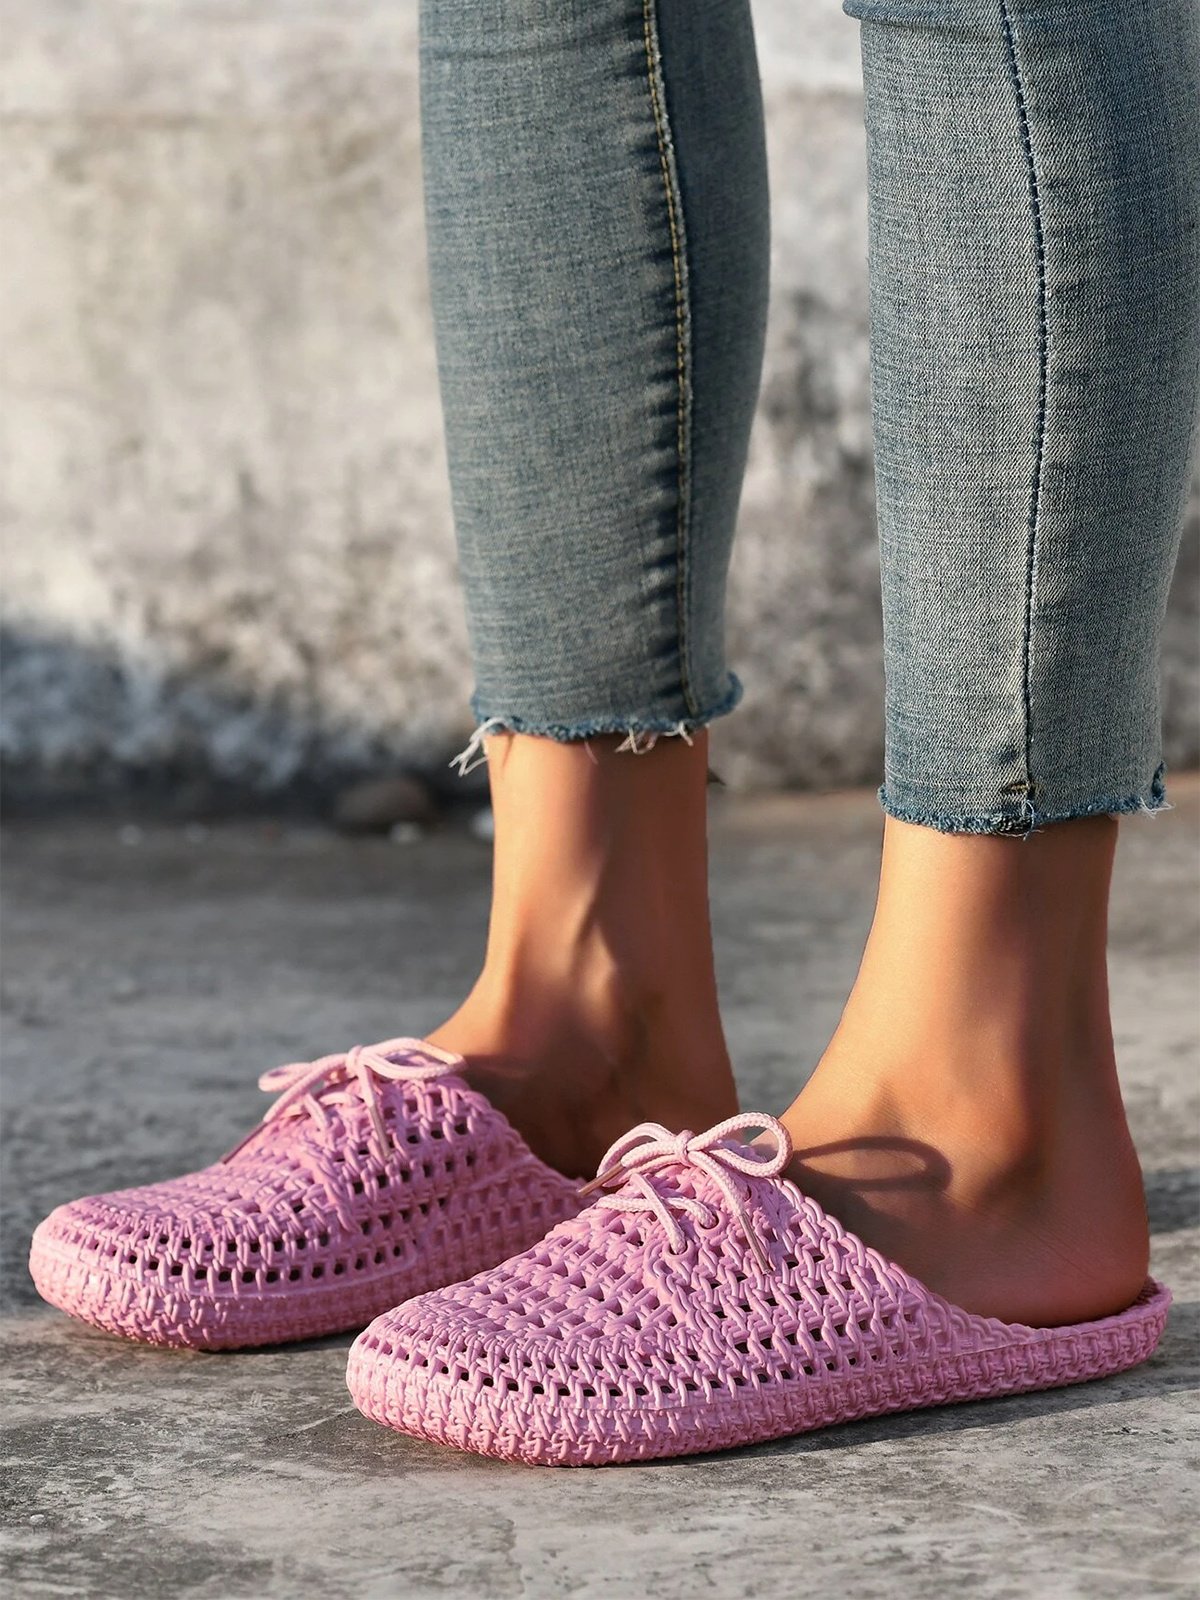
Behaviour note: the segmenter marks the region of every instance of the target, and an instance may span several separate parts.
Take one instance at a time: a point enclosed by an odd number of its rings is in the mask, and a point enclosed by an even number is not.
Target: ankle
[[[1137,1292],[1146,1270],[1147,1236],[1140,1173],[1118,1087],[1109,1017],[1105,960],[1107,897],[1117,825],[1106,817],[1053,827],[1021,843],[992,837],[945,835],[888,818],[877,908],[859,974],[836,1035],[814,1076],[784,1118],[797,1148],[796,1179],[849,1227],[959,1305],[1014,1321],[1070,1323],[1122,1308]]]
[[[554,966],[488,965],[461,1008],[429,1038],[467,1058],[466,1076],[514,1123],[538,1156],[570,1175],[591,1176],[605,1149],[634,1123],[654,1120],[674,1129],[708,1126],[737,1110],[736,1091],[715,995],[700,984],[694,993],[600,950],[557,962]]]
[[[541,1155],[564,1171],[591,1173],[604,1149],[634,1122],[653,1119],[671,1127],[706,1126],[737,1108],[718,1009],[707,902],[706,741],[701,732],[690,742],[668,738],[641,755],[618,751],[615,738],[572,743],[512,734],[489,741],[489,766],[496,820],[492,907],[484,970],[465,1004],[430,1038],[466,1056],[469,1074]]]
[[[700,982],[692,989],[679,982],[677,973],[655,970],[616,957],[608,946],[590,950],[556,951],[552,962],[488,962],[463,1004],[438,1032],[474,1042],[475,1048],[534,1063],[571,1042],[609,1060],[614,1076],[625,1076],[639,1066],[661,1073],[671,1061],[697,1050],[724,1059],[726,1052],[715,990]]]
[[[866,1092],[894,1095],[901,1103],[957,1104],[1010,1112],[1018,1122],[1048,1114],[1065,1095],[1091,1092],[1117,1081],[1114,1044],[1108,1012],[1091,1006],[1069,1012],[1051,1002],[1009,1001],[993,997],[972,1006],[931,1006],[925,1015],[899,1016],[877,1005],[849,1006],[822,1059],[861,1082]]]
[[[1060,1059],[983,1060],[964,1038],[957,1056],[925,1054],[854,1062],[849,1037],[830,1050],[783,1119],[796,1149],[791,1176],[845,1224],[958,1305],[1007,1320],[1043,1324],[1083,1321],[1119,1310],[1136,1296],[1148,1267],[1148,1236],[1141,1173],[1115,1076],[1106,1063]]]

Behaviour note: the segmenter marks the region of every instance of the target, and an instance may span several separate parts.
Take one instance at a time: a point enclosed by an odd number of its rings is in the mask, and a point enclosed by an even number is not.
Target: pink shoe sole
[[[284,1091],[259,1127],[220,1163],[174,1180],[70,1202],[49,1215],[33,1235],[29,1270],[42,1297],[70,1315],[103,1330],[153,1344],[214,1350],[275,1344],[360,1328],[387,1306],[468,1275],[536,1241],[553,1223],[579,1211],[577,1187],[538,1160],[503,1116],[454,1072],[463,1062],[416,1039],[399,1039],[267,1073],[261,1086]]]
[[[765,1441],[871,1416],[1076,1384],[1131,1368],[1153,1354],[1172,1298],[1164,1286],[1150,1280],[1134,1304],[1119,1314],[1075,1326],[1033,1328],[967,1313],[934,1294],[846,1230],[780,1174],[790,1155],[785,1131],[769,1118],[740,1116],[697,1138],[643,1125],[613,1147],[602,1166],[621,1187],[523,1253],[465,1283],[423,1296],[378,1318],[352,1346],[346,1378],[356,1405],[371,1419],[404,1433],[502,1459],[554,1465],[596,1465],[679,1456]],[[725,1136],[745,1126],[769,1127],[779,1146],[769,1161]]]

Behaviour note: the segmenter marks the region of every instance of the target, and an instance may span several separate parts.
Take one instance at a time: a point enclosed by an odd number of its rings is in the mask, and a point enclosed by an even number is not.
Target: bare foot
[[[1106,1070],[1078,1075],[1098,1090],[1059,1104],[1059,1116],[1043,1128],[1024,1126],[985,1096],[963,1095],[953,1106],[921,1104],[918,1072],[891,1082],[864,1073],[848,1093],[847,1073],[828,1057],[784,1118],[796,1149],[789,1176],[851,1230],[957,1306],[1006,1320],[1046,1327],[1088,1320],[1125,1309],[1141,1289],[1148,1267],[1148,1234],[1140,1168],[1114,1082]]]
[[[1141,1174],[1121,1103],[1109,1016],[1105,954],[1107,898],[1118,823],[1103,817],[1052,826],[1028,839],[951,835],[887,819],[879,900],[860,971],[837,1032],[819,1068],[784,1117],[796,1147],[794,1178],[840,1221],[948,1299],[972,1311],[1037,1325],[1065,1324],[1122,1310],[1137,1296],[1147,1274],[1148,1234]]]

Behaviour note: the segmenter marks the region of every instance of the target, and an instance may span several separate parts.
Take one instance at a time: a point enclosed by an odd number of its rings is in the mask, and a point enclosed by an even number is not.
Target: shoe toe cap
[[[356,1406],[370,1419],[408,1435],[498,1458],[546,1465],[593,1464],[620,1458],[629,1439],[642,1430],[647,1413],[667,1405],[682,1414],[693,1396],[651,1388],[642,1364],[611,1342],[577,1337],[553,1327],[512,1329],[480,1308],[464,1306],[454,1287],[416,1298],[373,1321],[356,1340],[349,1355],[347,1382]]]
[[[160,1187],[152,1186],[81,1198],[56,1207],[35,1229],[30,1244],[29,1271],[40,1296],[55,1307],[94,1326],[149,1342],[191,1345],[207,1342],[202,1329],[192,1326],[212,1298],[210,1276],[216,1272],[214,1218],[185,1203],[174,1205]]]

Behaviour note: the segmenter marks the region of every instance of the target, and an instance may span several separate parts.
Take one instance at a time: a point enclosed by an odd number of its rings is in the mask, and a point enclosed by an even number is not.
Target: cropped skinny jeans
[[[895,816],[948,831],[1022,834],[1052,820],[1162,805],[1158,641],[1183,518],[1200,383],[1200,82],[1196,0],[844,0],[860,27],[868,159],[871,384],[883,604],[886,728],[882,805]],[[431,291],[452,496],[482,724],[568,740],[613,731],[640,738],[689,731],[734,708],[742,690],[724,658],[724,593],[765,343],[770,225],[762,101],[749,0],[421,0],[421,109]]]

